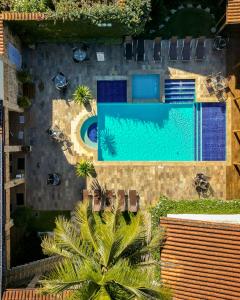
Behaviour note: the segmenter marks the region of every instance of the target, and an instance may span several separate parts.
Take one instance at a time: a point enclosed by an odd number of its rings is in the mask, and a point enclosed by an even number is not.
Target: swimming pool
[[[160,99],[160,75],[156,74],[136,74],[132,76],[132,98],[133,100],[154,99]]]
[[[98,107],[98,160],[103,161],[191,161],[195,160],[195,111],[194,104],[165,104],[161,103],[143,104],[130,104],[126,103],[112,104],[106,104],[100,103]]]

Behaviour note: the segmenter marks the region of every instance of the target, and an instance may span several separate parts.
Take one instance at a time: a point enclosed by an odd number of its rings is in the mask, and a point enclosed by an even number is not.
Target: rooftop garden
[[[232,200],[226,201],[214,199],[185,200],[176,201],[176,200],[165,198],[167,197],[161,197],[158,203],[153,207],[150,210],[152,217],[153,226],[158,227],[161,217],[165,217],[169,214],[240,214],[240,200]]]

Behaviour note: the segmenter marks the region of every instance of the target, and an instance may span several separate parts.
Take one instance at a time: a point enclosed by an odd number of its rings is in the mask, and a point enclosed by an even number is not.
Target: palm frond
[[[74,223],[68,220],[67,220],[63,217],[58,217],[56,220],[56,227],[54,231],[54,241],[57,246],[61,249],[83,258],[87,257],[88,255],[89,248],[87,247],[86,243],[82,241],[79,233]]]
[[[72,288],[81,286],[82,282],[85,282],[77,275],[79,275],[74,265],[68,260],[64,260],[64,261],[57,263],[54,269],[50,273],[47,277],[39,281],[41,288],[39,289],[40,293],[55,294],[57,294],[70,289],[74,289]]]
[[[106,267],[108,266],[117,250],[120,244],[120,239],[116,240],[116,210],[117,209],[113,208],[112,211],[108,211],[103,213],[101,217],[103,222],[99,222],[95,230],[95,235],[98,246],[98,252],[100,255],[102,259],[102,264]]]
[[[90,207],[88,201],[81,203],[80,202],[77,206],[74,212],[74,217],[73,215],[74,220],[78,225],[80,232],[79,236],[80,236],[82,240],[87,241],[91,244],[96,253],[97,251],[98,253],[98,246],[96,242],[94,232],[95,232],[96,224],[95,220],[91,213]]]
[[[92,299],[97,300],[113,300],[110,296],[106,289],[104,289],[106,288],[102,286],[99,290],[95,297]]]
[[[72,290],[70,296],[68,296],[66,300],[93,300],[96,295],[97,294],[99,290],[99,286],[92,282],[88,283],[83,283],[80,290]]]
[[[150,299],[149,297],[154,295],[156,297],[151,299],[162,299],[161,298],[157,298],[157,294],[160,297],[162,292],[161,286],[155,283],[154,282],[154,274],[151,270],[147,270],[143,273],[141,269],[136,268],[132,268],[129,264],[127,260],[120,260],[107,272],[105,280],[108,282],[115,282],[120,286],[136,296],[140,299]]]
[[[56,264],[55,268],[50,272],[51,273],[39,282],[43,286],[40,290],[41,292],[52,293],[59,293],[71,289],[82,287],[84,283],[86,289],[86,283],[94,283],[97,290],[98,282],[102,281],[101,269],[98,263],[90,258],[85,260],[73,261],[69,259],[66,259]]]
[[[160,252],[160,248],[163,240],[164,238],[164,232],[158,232],[154,233],[148,240],[148,244],[146,239],[141,241],[135,241],[127,247],[123,253],[122,253],[121,257],[125,258],[127,257],[128,258],[130,263],[135,265],[146,266],[144,267],[151,266],[154,264],[154,257],[155,253]],[[156,261],[155,264],[157,263]]]
[[[72,290],[68,300],[75,300],[79,299],[84,300],[115,300],[136,299],[141,300],[170,299],[169,293],[160,285],[160,279],[156,280],[156,269],[157,261],[154,260],[154,252],[160,251],[162,237],[159,233],[151,236],[149,228],[143,215],[130,216],[130,220],[126,221],[121,215],[117,207],[100,215],[92,214],[88,202],[84,202],[78,205],[70,221],[63,218],[58,218],[56,222],[56,228],[54,232],[54,236],[46,238],[42,242],[44,253],[52,255],[54,254],[63,258],[56,265],[55,269],[46,277],[40,281],[42,293],[58,294],[66,290]]]
[[[58,246],[53,237],[46,236],[42,241],[41,245],[43,250],[43,254],[51,256],[56,255],[62,256],[60,257],[70,258],[72,257],[72,253],[68,252],[69,251],[64,250],[60,247]]]
[[[122,240],[121,241],[121,243],[116,253],[114,258],[116,259],[122,255],[123,253],[126,254],[126,250],[132,245],[133,247],[136,243],[140,244],[146,240],[146,235],[141,225],[141,215],[137,213],[136,217],[132,218],[130,224],[123,226],[119,227],[117,232],[116,235],[116,239]]]

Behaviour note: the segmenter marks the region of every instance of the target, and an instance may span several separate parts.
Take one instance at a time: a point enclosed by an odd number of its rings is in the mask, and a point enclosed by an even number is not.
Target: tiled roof
[[[67,295],[68,297],[70,292],[65,292],[64,294],[60,295],[41,295],[37,293],[36,289],[8,289],[4,292],[2,300],[64,300]]]
[[[41,13],[27,13],[9,12],[4,12],[0,13],[0,55],[3,55],[5,50],[4,47],[4,31],[3,22],[6,21],[40,21],[44,19],[45,17],[45,15]]]
[[[10,12],[2,12],[1,14],[1,18],[5,21],[12,21],[10,20],[18,21],[16,20],[23,21],[28,21],[33,20],[31,21],[38,20],[43,20],[45,17],[46,16],[42,13],[28,13]]]
[[[203,299],[212,300],[220,299],[225,300],[240,300],[240,279],[239,262],[240,240],[240,224],[232,224],[168,218],[161,218],[160,224],[166,229],[166,240],[161,253],[162,270],[161,271],[163,281],[169,284],[173,291],[175,300],[201,300]]]
[[[240,23],[240,0],[228,0],[228,2],[226,12],[226,23],[229,24],[236,24]]]

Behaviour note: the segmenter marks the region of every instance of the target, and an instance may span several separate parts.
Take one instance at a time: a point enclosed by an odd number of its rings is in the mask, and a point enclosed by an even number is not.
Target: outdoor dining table
[[[87,56],[87,54],[85,50],[78,48],[76,49],[74,49],[73,52],[73,57],[74,61],[79,62],[81,62],[85,60]]]
[[[56,89],[61,90],[65,88],[66,88],[66,87],[68,84],[67,79],[63,73],[58,73],[54,78],[54,82]]]

